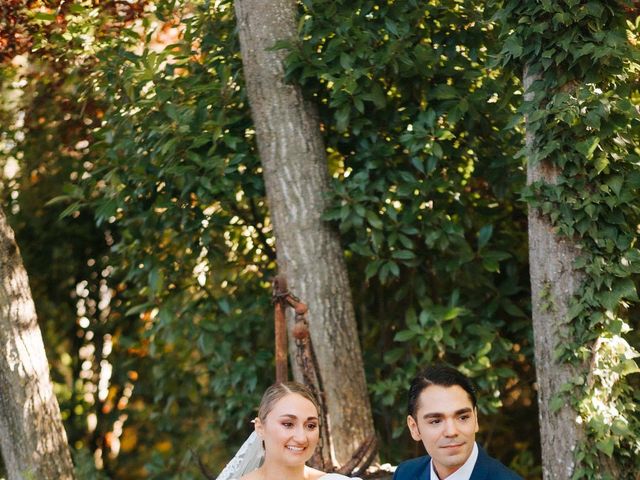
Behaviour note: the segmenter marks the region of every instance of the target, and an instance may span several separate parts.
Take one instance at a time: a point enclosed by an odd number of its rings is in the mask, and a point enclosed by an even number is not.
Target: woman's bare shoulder
[[[238,480],[260,480],[261,477],[257,469],[245,475]]]
[[[306,477],[310,480],[317,480],[326,475],[325,472],[309,467],[306,467],[305,469]]]

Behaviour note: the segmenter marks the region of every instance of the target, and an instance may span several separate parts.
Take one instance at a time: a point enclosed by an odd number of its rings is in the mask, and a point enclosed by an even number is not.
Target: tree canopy
[[[332,184],[324,219],[339,231],[348,266],[381,460],[396,463],[420,452],[405,432],[405,396],[410,378],[427,363],[445,360],[469,375],[478,386],[482,444],[529,480],[542,477],[534,358],[526,208],[538,207],[559,233],[579,243],[577,267],[586,278],[565,320],[572,331],[556,361],[592,365],[593,375],[575,378],[553,405],[573,405],[590,438],[578,454],[576,478],[604,478],[596,465],[603,456],[629,472],[640,469],[638,349],[638,201],[640,147],[637,2],[430,0],[304,0],[299,3],[298,39],[269,46],[287,52],[286,81],[300,85],[306,98],[317,106]],[[245,85],[232,1],[149,0],[128,2],[14,0],[0,7],[6,20],[0,30],[0,194],[26,263],[64,420],[80,478],[200,478],[199,460],[216,473],[247,433],[261,393],[273,379],[273,336],[270,280],[276,272],[274,237]],[[557,184],[526,184],[526,164],[550,159],[561,173]],[[525,67],[538,77],[527,97],[522,80]],[[525,147],[525,129],[536,134],[536,151]]]

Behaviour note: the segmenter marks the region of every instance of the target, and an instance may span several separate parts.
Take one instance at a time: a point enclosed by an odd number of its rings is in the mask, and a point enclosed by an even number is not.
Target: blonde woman
[[[218,480],[332,480],[349,479],[343,475],[323,472],[305,465],[314,452],[319,440],[319,409],[315,399],[307,387],[295,382],[287,382],[273,385],[266,390],[260,403],[257,417],[254,422],[255,431],[219,476]]]

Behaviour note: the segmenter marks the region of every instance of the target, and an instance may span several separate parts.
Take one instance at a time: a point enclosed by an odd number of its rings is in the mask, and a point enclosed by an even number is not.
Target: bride
[[[297,382],[287,382],[273,385],[266,390],[261,400],[257,417],[254,422],[255,430],[233,459],[218,476],[218,480],[337,480],[350,478],[339,474],[323,472],[310,467],[305,464],[312,456],[319,440],[319,410],[316,400],[308,388]]]

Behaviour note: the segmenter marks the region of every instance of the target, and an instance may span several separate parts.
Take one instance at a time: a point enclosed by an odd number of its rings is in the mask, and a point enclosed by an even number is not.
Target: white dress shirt
[[[478,447],[475,442],[471,454],[465,463],[457,470],[452,474],[445,479],[447,480],[469,480],[470,478],[477,460],[478,454]],[[431,460],[430,465],[430,480],[446,480],[444,479],[440,479],[436,473],[433,466],[433,460]]]

